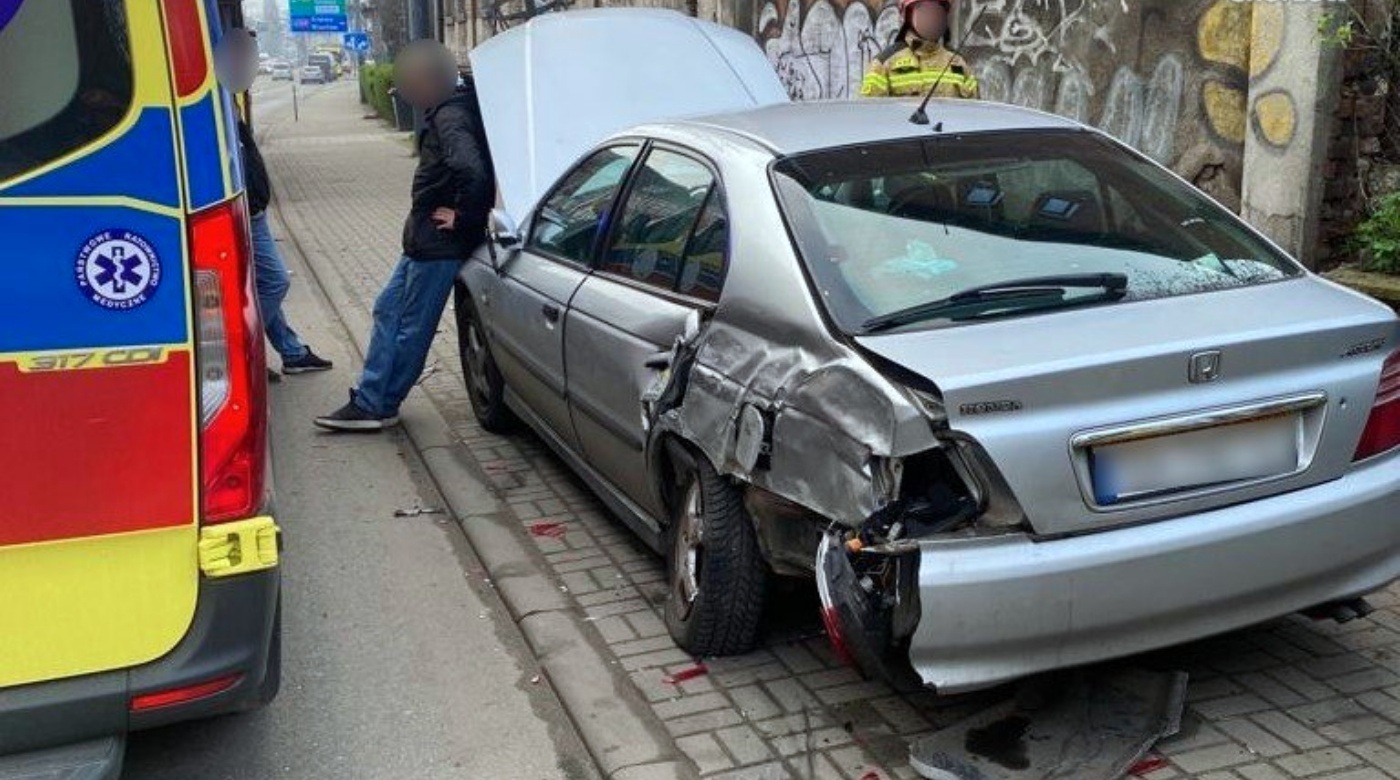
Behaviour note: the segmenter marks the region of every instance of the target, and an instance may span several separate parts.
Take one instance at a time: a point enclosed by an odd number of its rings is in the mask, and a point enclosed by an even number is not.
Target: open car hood
[[[726,112],[784,102],[789,99],[773,68],[752,38],[735,30],[690,18],[676,12],[652,9],[599,9],[546,14],[485,42],[471,53],[472,66],[504,207],[511,216],[521,221],[555,181],[587,151],[608,137],[635,125],[684,116]]]

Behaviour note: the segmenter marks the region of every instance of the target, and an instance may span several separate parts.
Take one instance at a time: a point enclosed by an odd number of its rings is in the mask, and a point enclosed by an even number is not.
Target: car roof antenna
[[[912,124],[921,125],[928,125],[930,122],[926,109],[947,73],[952,67],[951,58],[949,63],[945,66],[927,92],[922,101],[909,120]],[[987,7],[987,4],[980,4],[976,12],[966,26],[956,48],[952,50],[952,54],[960,54],[962,48],[978,20]],[[935,132],[942,133],[943,125],[941,121],[933,128]]]

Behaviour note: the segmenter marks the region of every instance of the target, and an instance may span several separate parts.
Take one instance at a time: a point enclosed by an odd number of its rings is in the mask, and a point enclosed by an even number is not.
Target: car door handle
[[[558,306],[551,304],[544,304],[542,308],[542,312],[546,320],[552,324],[559,321],[561,314],[561,310]]]

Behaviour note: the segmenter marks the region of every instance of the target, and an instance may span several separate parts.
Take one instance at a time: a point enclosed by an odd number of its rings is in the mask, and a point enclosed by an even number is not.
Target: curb
[[[420,387],[405,402],[401,411],[402,427],[487,572],[598,767],[608,780],[694,780],[699,774],[675,746],[666,729],[620,667],[606,662],[583,619],[547,574],[547,565],[541,553],[528,546],[519,524],[513,521],[465,448],[450,436],[450,425]],[[305,251],[275,198],[271,208],[286,239],[350,336],[350,343],[361,360],[368,346],[369,319],[332,296],[317,262]]]

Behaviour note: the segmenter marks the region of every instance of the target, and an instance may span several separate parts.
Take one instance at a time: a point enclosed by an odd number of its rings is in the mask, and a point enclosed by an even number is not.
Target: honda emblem
[[[1190,360],[1188,374],[1189,381],[1193,384],[1204,384],[1213,382],[1219,379],[1222,373],[1222,353],[1218,351],[1208,351],[1193,355]]]

